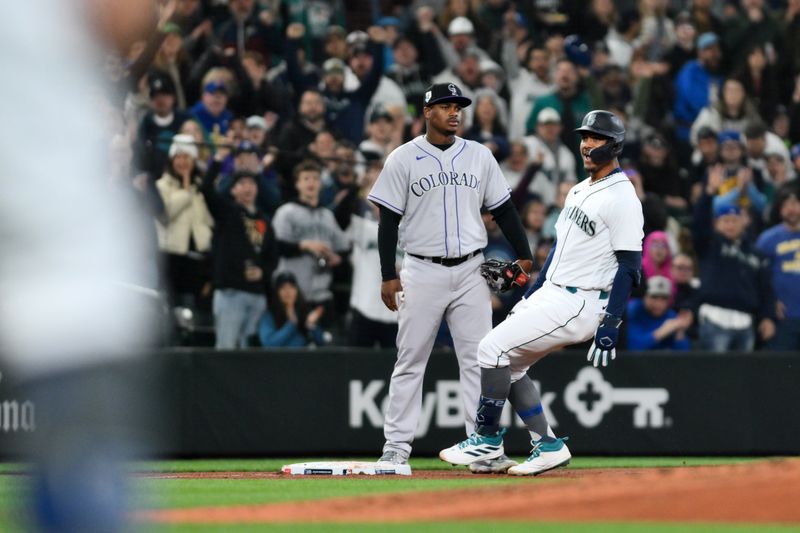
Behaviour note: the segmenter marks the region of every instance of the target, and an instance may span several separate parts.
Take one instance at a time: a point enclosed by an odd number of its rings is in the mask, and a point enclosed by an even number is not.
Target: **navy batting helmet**
[[[581,127],[574,130],[577,133],[590,133],[607,138],[609,142],[602,146],[591,150],[589,154],[590,159],[598,164],[607,162],[619,156],[622,152],[625,136],[625,129],[621,120],[611,112],[603,110],[594,110],[587,114],[582,121]]]

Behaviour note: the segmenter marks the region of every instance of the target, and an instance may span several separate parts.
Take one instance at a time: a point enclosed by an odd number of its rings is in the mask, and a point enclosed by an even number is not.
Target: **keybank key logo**
[[[605,380],[600,370],[593,367],[585,367],[577,374],[576,379],[567,385],[564,392],[564,402],[567,408],[576,415],[577,420],[585,427],[595,427],[600,424],[604,416],[616,405],[634,405],[633,416],[633,425],[637,428],[661,428],[665,426],[664,405],[669,401],[669,391],[663,388],[615,388]]]
[[[661,388],[615,388],[604,379],[600,371],[592,367],[586,367],[579,371],[574,380],[567,384],[560,398],[568,410],[573,413],[580,424],[589,428],[598,426],[605,415],[616,405],[633,405],[633,427],[638,428],[665,428],[664,407],[669,398],[668,390]],[[415,438],[421,438],[428,434],[432,427],[443,429],[464,427],[465,419],[464,408],[460,394],[460,383],[456,380],[438,380],[433,390],[426,391],[423,395],[419,422],[415,432]],[[388,400],[388,380],[351,380],[348,384],[348,421],[351,428],[382,428]],[[559,393],[544,388],[540,382],[534,381],[540,393],[542,407],[551,426],[556,429],[560,424],[553,411],[553,407],[559,399]],[[525,428],[524,424],[514,412],[510,402],[506,402],[501,419],[501,426]]]

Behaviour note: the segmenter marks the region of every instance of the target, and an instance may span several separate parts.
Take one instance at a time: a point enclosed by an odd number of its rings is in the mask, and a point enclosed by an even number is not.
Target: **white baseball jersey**
[[[614,252],[619,250],[638,251],[642,249],[643,227],[642,207],[632,184],[623,172],[619,171],[593,183],[588,179],[574,186],[570,191],[556,225],[557,239],[556,248],[546,276],[548,281],[529,297],[521,300],[504,321],[492,330],[480,343],[478,354],[480,365],[486,368],[511,366],[512,382],[521,378],[533,364],[551,352],[592,338],[608,303],[608,295],[601,292],[610,290],[618,265]],[[566,286],[579,290],[565,290]]]
[[[623,250],[642,251],[643,217],[641,201],[637,198],[633,184],[621,170],[593,183],[587,179],[575,185],[569,192],[563,209],[556,223],[557,244],[546,278],[557,285],[588,289],[610,290],[618,265],[614,252]]]
[[[113,112],[100,112],[101,93],[106,93],[99,68],[98,45],[87,25],[88,15],[73,2],[47,1],[6,3],[0,23],[0,63],[9,75],[0,87],[0,115],[5,125],[0,133],[0,180],[3,192],[0,200],[0,348],[4,362],[14,365],[15,376],[56,375],[64,370],[84,368],[134,356],[150,337],[146,301],[154,280],[147,273],[148,242],[138,211],[122,186],[111,185],[108,147],[112,137]],[[58,127],[35,127],[57,117]],[[51,83],[58,79],[58,98],[54,98]],[[36,135],[36,142],[21,141]]]
[[[350,258],[353,269],[350,302],[350,307],[356,310],[369,319],[386,323],[397,323],[397,313],[390,310],[382,303],[380,292],[381,281],[380,262],[378,248],[378,222],[370,216],[352,215],[346,233],[352,244],[352,252]],[[398,263],[402,261],[402,254],[397,254]]]
[[[368,197],[371,201],[402,215],[399,231],[399,246],[404,252],[429,257],[461,257],[487,245],[487,235],[479,213],[482,205],[492,210],[510,198],[510,190],[492,153],[481,144],[456,137],[452,146],[443,151],[430,144],[423,135],[399,147],[391,153]]]

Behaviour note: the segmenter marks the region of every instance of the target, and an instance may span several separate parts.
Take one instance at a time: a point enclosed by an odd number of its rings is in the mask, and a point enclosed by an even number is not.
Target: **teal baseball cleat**
[[[477,433],[472,433],[469,438],[449,448],[442,450],[439,454],[440,459],[446,462],[456,465],[469,465],[478,461],[498,458],[504,454],[503,439],[506,429],[504,428],[493,435],[487,436],[481,435]]]
[[[572,455],[564,442],[568,437],[555,439],[553,442],[532,441],[533,449],[531,455],[522,463],[508,469],[507,473],[513,475],[537,475],[555,468],[568,465]]]

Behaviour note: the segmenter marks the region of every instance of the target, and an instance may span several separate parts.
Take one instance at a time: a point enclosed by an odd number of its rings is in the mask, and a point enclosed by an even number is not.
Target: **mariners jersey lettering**
[[[492,210],[510,198],[510,189],[494,157],[486,147],[478,143],[455,137],[455,143],[443,151],[430,144],[423,135],[399,147],[389,155],[382,171],[368,197],[373,202],[402,215],[399,231],[399,247],[408,253],[432,257],[460,257],[487,245],[487,235],[479,213],[482,205]]]
[[[576,185],[569,192],[563,209],[556,224],[556,249],[546,278],[555,284],[586,289],[599,289],[608,290],[611,286],[618,267],[615,251],[642,251],[643,219],[642,207],[631,182],[623,172],[618,171],[592,184],[589,178]]]

